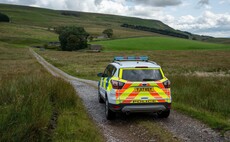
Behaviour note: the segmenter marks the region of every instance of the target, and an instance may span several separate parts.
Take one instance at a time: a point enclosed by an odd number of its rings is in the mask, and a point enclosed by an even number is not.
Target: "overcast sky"
[[[209,35],[217,37],[230,37],[230,0],[0,0],[0,3],[4,3],[24,5],[41,7],[62,10],[69,10],[89,12],[93,12],[120,15],[136,17],[161,20],[163,22],[176,29],[187,31],[198,34],[205,35]]]

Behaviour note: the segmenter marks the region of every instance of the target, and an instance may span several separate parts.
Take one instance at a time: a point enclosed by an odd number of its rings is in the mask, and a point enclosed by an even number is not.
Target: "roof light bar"
[[[116,56],[118,57],[114,57],[114,61],[148,61],[148,56],[129,56],[125,57],[121,56]]]

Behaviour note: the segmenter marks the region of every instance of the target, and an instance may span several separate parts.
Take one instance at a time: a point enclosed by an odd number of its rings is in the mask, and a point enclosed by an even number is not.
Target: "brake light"
[[[169,80],[168,80],[164,82],[163,83],[164,87],[166,88],[170,88],[170,84],[171,84]]]
[[[171,109],[171,103],[168,104],[168,109]]]
[[[113,89],[122,89],[122,87],[123,87],[125,83],[119,81],[111,80],[111,82]]]

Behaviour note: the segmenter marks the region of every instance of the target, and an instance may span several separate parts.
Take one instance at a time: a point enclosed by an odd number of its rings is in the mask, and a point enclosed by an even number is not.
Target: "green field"
[[[107,50],[105,51],[114,50],[161,50],[195,50],[206,49],[210,50],[217,49],[230,49],[230,45],[219,44],[215,44],[211,43],[188,40],[178,38],[164,37],[143,37],[141,38],[135,38],[121,39],[105,41],[92,42],[92,44],[97,44],[102,45],[103,49]]]

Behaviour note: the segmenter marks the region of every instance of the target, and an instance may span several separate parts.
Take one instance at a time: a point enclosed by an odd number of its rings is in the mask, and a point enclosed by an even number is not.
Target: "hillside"
[[[73,25],[84,26],[89,33],[97,35],[100,35],[102,31],[106,28],[113,28],[115,33],[115,37],[121,37],[144,36],[151,36],[155,35],[159,36],[159,34],[155,34],[153,33],[124,28],[119,26],[124,23],[135,24],[139,24],[144,26],[148,26],[156,28],[163,29],[174,30],[160,21],[152,20],[143,20],[145,19],[127,17],[111,15],[91,13],[77,12],[69,12],[63,11],[59,11],[47,9],[31,7],[23,6],[12,5],[0,4],[0,11],[8,15],[11,20],[11,24],[23,25],[28,26],[33,26],[46,28],[58,26],[63,25]]]
[[[90,26],[88,25],[105,26],[116,26],[120,27],[120,23],[139,24],[145,26],[153,27],[161,29],[173,29],[161,22],[156,20],[148,20],[137,18],[128,17],[112,15],[105,14],[87,13],[83,12],[65,11],[60,11],[41,8],[14,5],[0,4],[0,8],[1,12],[8,14],[12,19],[12,22],[20,24],[47,26],[60,25],[68,23],[69,24],[77,24],[75,23],[76,21],[79,25]]]
[[[4,42],[17,44],[22,45],[25,43],[29,45],[43,44],[49,41],[57,41],[57,35],[52,32],[52,28],[62,25],[76,25],[84,27],[91,35],[96,36],[101,35],[102,31],[107,28],[111,28],[114,30],[114,34],[113,38],[141,37],[146,36],[168,37],[170,35],[159,33],[138,29],[134,29],[126,27],[121,27],[122,24],[134,25],[143,27],[149,29],[154,29],[158,31],[162,31],[171,32],[175,34],[183,34],[187,35],[191,39],[209,42],[229,44],[230,43],[230,39],[225,38],[219,39],[206,36],[202,36],[196,35],[186,32],[175,30],[162,22],[157,20],[148,20],[139,18],[120,16],[104,14],[91,13],[68,11],[61,11],[48,9],[23,6],[14,5],[0,4],[0,12],[6,14],[10,17],[11,23],[0,23],[0,32],[4,34],[0,34],[0,41]]]

